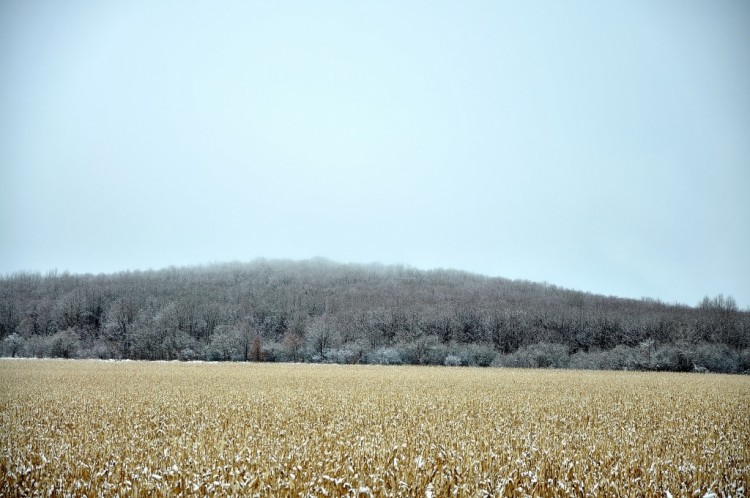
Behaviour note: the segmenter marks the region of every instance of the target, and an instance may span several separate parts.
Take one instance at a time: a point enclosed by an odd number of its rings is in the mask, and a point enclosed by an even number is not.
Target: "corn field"
[[[750,476],[750,377],[690,374],[288,364],[69,361],[63,360],[0,360],[0,496],[272,496],[431,497],[454,496],[683,496],[692,497],[747,496]]]

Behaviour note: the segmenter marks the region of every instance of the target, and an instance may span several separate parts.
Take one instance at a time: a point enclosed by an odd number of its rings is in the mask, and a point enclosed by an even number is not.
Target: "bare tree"
[[[123,357],[129,358],[131,351],[131,327],[135,319],[138,310],[133,299],[128,297],[121,297],[113,302],[106,314],[105,323],[105,331],[110,332],[114,340],[121,345],[122,353]]]
[[[327,315],[323,315],[312,320],[307,328],[306,335],[307,339],[312,355],[322,360],[324,360],[329,350],[333,347],[334,339],[334,332]]]

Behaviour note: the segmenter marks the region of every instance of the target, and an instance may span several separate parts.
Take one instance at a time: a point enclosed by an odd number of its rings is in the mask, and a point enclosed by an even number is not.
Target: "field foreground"
[[[245,496],[670,496],[746,496],[750,471],[750,376],[408,367],[157,362],[153,363],[47,360],[0,360],[0,496],[95,496],[226,495]]]

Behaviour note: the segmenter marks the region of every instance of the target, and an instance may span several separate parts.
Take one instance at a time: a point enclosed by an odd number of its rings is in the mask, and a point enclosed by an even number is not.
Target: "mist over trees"
[[[739,310],[733,297],[707,297],[696,306],[669,305],[656,300],[624,299],[568,290],[551,285],[487,277],[454,270],[423,271],[401,266],[337,264],[323,259],[298,261],[260,261],[100,275],[17,273],[0,279],[0,354],[8,356],[139,359],[154,360],[285,361],[388,364],[425,364],[495,366],[741,372],[750,372],[750,312]]]

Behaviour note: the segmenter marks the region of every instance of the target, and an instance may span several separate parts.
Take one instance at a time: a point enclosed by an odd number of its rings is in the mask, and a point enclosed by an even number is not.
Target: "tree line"
[[[250,263],[233,263],[110,274],[18,273],[0,278],[0,354],[7,356],[165,360],[274,361],[399,364],[416,364],[668,370],[706,370],[724,372],[750,371],[750,312],[739,310],[733,297],[707,297],[695,306],[668,304],[652,299],[625,299],[569,290],[552,285],[489,277],[453,270],[424,271],[402,266],[338,264],[322,259],[302,261],[257,260]]]

